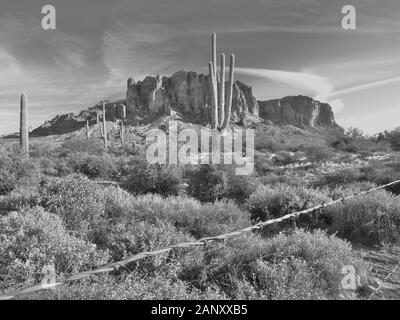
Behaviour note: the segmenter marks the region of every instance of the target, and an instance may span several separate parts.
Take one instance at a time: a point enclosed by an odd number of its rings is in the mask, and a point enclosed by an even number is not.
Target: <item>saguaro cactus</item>
[[[26,93],[22,93],[21,95],[20,104],[20,147],[22,151],[25,155],[29,157],[29,138],[27,112],[27,97]]]
[[[100,132],[104,142],[105,149],[107,150],[108,146],[107,136],[106,119],[105,101],[102,101],[102,109],[103,119],[102,126],[99,122],[99,115],[97,112],[97,121],[100,126]]]
[[[90,136],[90,134],[89,130],[90,130],[89,122],[90,121],[86,120],[86,136],[88,140]]]
[[[230,54],[230,72],[228,86],[228,93],[226,102],[225,100],[225,54],[221,53],[221,69],[220,80],[217,74],[216,51],[216,34],[212,33],[212,61],[209,62],[209,71],[211,80],[212,98],[211,129],[225,130],[229,123],[231,115],[234,76],[235,58],[234,54]]]

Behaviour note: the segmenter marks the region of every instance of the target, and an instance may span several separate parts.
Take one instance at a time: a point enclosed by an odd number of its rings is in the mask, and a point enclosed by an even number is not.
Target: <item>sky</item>
[[[127,79],[132,76],[136,82],[148,75],[171,75],[181,69],[207,73],[211,52],[211,32],[217,32],[218,53],[236,53],[236,69],[235,78],[252,86],[254,95],[260,100],[280,98],[289,95],[307,95],[332,105],[338,124],[347,127],[357,127],[370,134],[400,126],[400,100],[397,96],[400,88],[400,0],[394,0],[150,0],[0,0],[0,134],[18,131],[19,122],[19,102],[21,91],[28,94],[30,126],[35,127],[57,115],[86,109],[101,100],[125,97]],[[42,6],[51,4],[56,8],[56,30],[42,30]],[[356,30],[342,29],[342,6],[351,4],[356,8]]]

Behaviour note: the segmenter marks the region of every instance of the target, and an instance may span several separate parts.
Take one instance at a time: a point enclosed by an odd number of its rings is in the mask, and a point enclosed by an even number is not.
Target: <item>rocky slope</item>
[[[117,111],[119,104],[125,104],[127,111],[126,123],[133,126],[147,124],[162,116],[178,115],[183,121],[206,126],[210,123],[211,113],[211,82],[209,76],[192,72],[188,72],[181,70],[169,77],[149,76],[141,81],[135,82],[131,77],[127,82],[127,89],[126,98],[118,101],[108,102],[106,106],[106,120],[113,121],[120,118]],[[237,80],[234,84],[231,122],[241,125],[254,121],[263,121],[270,124],[318,127],[340,128],[335,122],[333,113],[329,104],[317,102],[311,98],[302,96],[290,97],[267,101],[258,101],[253,94],[251,87]],[[82,128],[88,119],[90,125],[96,124],[96,116],[100,109],[99,104],[77,114],[71,113],[58,116],[40,126],[30,134],[38,136],[56,134],[62,134]]]

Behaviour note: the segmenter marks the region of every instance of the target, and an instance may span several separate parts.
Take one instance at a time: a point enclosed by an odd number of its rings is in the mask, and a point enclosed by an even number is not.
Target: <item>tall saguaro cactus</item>
[[[107,150],[108,146],[107,135],[106,120],[106,116],[105,101],[102,101],[102,107],[103,121],[101,125],[99,122],[99,115],[97,112],[97,121],[100,127],[100,132],[104,142],[105,149]]]
[[[20,104],[20,147],[23,153],[28,157],[29,157],[29,138],[27,112],[27,97],[26,93],[22,93],[21,95]]]
[[[235,60],[235,54],[230,54],[230,72],[229,76],[227,100],[225,100],[225,54],[221,53],[221,70],[220,79],[218,78],[216,56],[216,34],[212,33],[212,61],[209,62],[209,71],[211,80],[212,98],[211,128],[221,131],[225,130],[229,123],[231,115],[234,76]]]

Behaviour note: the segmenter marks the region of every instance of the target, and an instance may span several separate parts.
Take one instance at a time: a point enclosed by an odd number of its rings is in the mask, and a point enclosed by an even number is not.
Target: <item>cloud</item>
[[[348,88],[335,91],[330,94],[330,96],[341,96],[349,94],[360,91],[374,88],[379,87],[390,84],[395,83],[400,81],[400,77],[396,77],[394,78],[386,79],[369,83],[364,84],[355,86]]]
[[[312,94],[314,99],[323,102],[329,103],[331,106],[334,113],[340,113],[344,108],[344,102],[340,99],[330,100],[333,89],[333,87],[327,78],[322,77],[314,74],[306,73],[282,71],[283,70],[274,70],[250,68],[236,68],[237,73],[242,74],[266,78],[270,80],[280,82],[305,91]]]
[[[336,114],[340,112],[344,109],[344,104],[343,100],[339,99],[335,99],[328,102],[332,108],[332,111]]]
[[[333,86],[328,79],[314,74],[297,72],[291,72],[279,70],[275,70],[251,68],[236,68],[236,73],[247,75],[260,77],[286,84],[313,94],[313,99],[323,102],[329,103],[335,113],[341,112],[345,106],[343,100],[338,98],[332,100],[332,98],[349,94],[382,86],[398,82],[400,82],[400,77],[391,78],[359,85],[335,91]]]
[[[153,23],[145,23],[137,24],[133,23],[126,25],[114,19],[114,25],[104,32],[102,39],[103,43],[102,47],[103,57],[103,61],[109,72],[109,78],[106,85],[119,85],[124,82],[133,74],[135,79],[139,79],[153,72],[159,72],[165,68],[171,63],[168,57],[176,48],[172,46],[169,42],[177,33],[172,29],[164,25]]]
[[[319,100],[325,100],[329,95],[333,88],[328,79],[317,75],[307,73],[295,72],[291,72],[279,70],[260,69],[254,68],[236,68],[235,71],[240,74],[261,77],[266,78],[273,81],[277,81],[297,88],[302,89],[314,95],[315,98]]]

